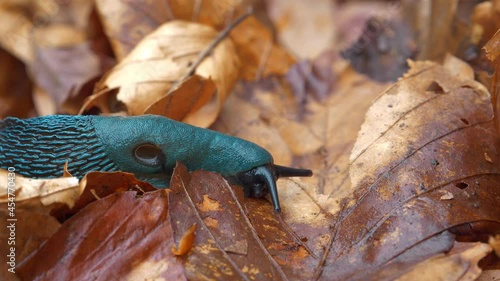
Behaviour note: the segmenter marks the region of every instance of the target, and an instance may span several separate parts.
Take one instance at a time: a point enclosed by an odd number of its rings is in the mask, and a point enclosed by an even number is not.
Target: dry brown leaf
[[[114,279],[118,276],[126,280],[150,279],[177,280],[186,280],[181,264],[171,252],[173,241],[172,229],[168,217],[168,192],[164,190],[158,190],[137,198],[136,192],[127,192],[117,193],[89,204],[86,208],[65,222],[40,248],[21,263],[17,269],[19,276],[24,280],[31,280],[42,278],[53,280],[72,280],[93,278],[104,279]]]
[[[173,175],[171,185],[172,190],[169,196],[169,215],[174,233],[175,240],[179,241],[184,234],[194,223],[198,224],[193,249],[182,259],[187,277],[191,280],[209,279],[224,280],[293,280],[308,279],[313,275],[314,265],[318,261],[308,254],[302,243],[295,238],[278,215],[272,211],[272,205],[269,201],[262,199],[243,198],[243,189],[237,186],[232,189],[221,176],[211,172],[197,171],[189,174],[185,166],[178,164]],[[327,241],[322,237],[327,226],[319,224],[308,228],[307,236],[312,249],[317,254],[321,253]]]
[[[54,24],[47,27],[36,29],[34,37],[35,53],[33,61],[29,66],[30,71],[34,81],[40,89],[46,92],[55,102],[58,106],[80,91],[78,90],[89,80],[100,75],[100,61],[98,57],[91,49],[84,32],[76,28],[69,25]],[[39,107],[44,107],[45,103]]]
[[[9,199],[9,194],[15,194],[15,198],[16,202],[31,205],[36,205],[40,204],[45,207],[53,208],[54,204],[64,204],[71,208],[72,208],[82,191],[79,186],[79,180],[75,177],[69,177],[49,179],[32,179],[26,178],[17,174],[12,175],[9,171],[0,169],[0,204],[6,204]],[[13,189],[8,187],[9,178],[15,180],[15,184]]]
[[[415,265],[412,269],[396,280],[400,281],[439,280],[445,281],[446,280],[452,281],[457,280],[475,280],[482,272],[477,263],[491,251],[491,247],[483,243],[456,243],[456,248],[451,253],[439,255],[428,259]]]
[[[239,25],[232,31],[230,36],[236,46],[236,49],[242,62],[241,77],[246,80],[253,81],[261,77],[265,77],[273,74],[282,75],[286,73],[294,62],[292,56],[286,52],[283,48],[274,43],[271,33],[267,28],[254,17],[249,17]]]
[[[208,104],[216,92],[216,87],[211,79],[206,79],[196,74],[190,77],[189,77],[176,88],[172,90],[170,94],[164,96],[150,105],[144,112],[146,114],[152,114],[161,115],[176,120],[181,120],[186,123],[193,124],[205,124],[206,120],[206,114],[210,112],[214,112],[217,105],[215,102]]]
[[[315,58],[321,53],[330,47],[336,36],[334,11],[335,9],[334,2],[327,0],[301,1],[275,0],[269,1],[269,14],[277,29],[279,40],[283,45],[299,57],[304,58]]]
[[[14,116],[22,118],[30,117],[35,115],[33,102],[31,97],[32,85],[25,70],[25,66],[18,60],[0,48],[0,120],[8,116]]]
[[[180,21],[172,21],[163,25],[140,42],[133,51],[103,78],[95,91],[101,92],[105,89],[112,89],[119,88],[117,99],[126,105],[129,113],[133,115],[143,114],[153,104],[170,94],[169,90],[173,83],[186,75],[188,69],[200,52],[204,50],[217,36],[217,32],[210,27],[199,24]],[[203,118],[192,118],[199,123],[193,124],[204,128],[212,123],[216,117],[224,100],[231,90],[238,76],[239,62],[233,45],[230,40],[225,39],[216,46],[210,56],[205,59],[197,68],[195,73],[206,80],[210,79],[215,83],[217,90],[210,99],[201,109]],[[202,88],[199,93],[209,92]],[[184,120],[191,121],[189,114]],[[210,87],[210,83],[205,83],[205,87]],[[181,106],[187,104],[177,104],[172,106]],[[191,112],[190,108],[182,111]],[[199,100],[208,100],[203,97]]]
[[[3,34],[0,38],[0,46],[12,54],[25,63],[28,64],[33,60],[33,46],[30,42],[31,34],[33,27],[33,25],[28,16],[23,13],[22,10],[13,9],[13,7],[4,3],[0,5],[0,16],[2,19],[2,23],[0,26],[0,34]]]
[[[470,70],[457,75],[453,70],[464,68],[463,62],[450,57],[443,66],[428,62],[410,62],[411,69],[407,75],[378,98],[369,110],[350,157],[350,177],[354,190],[351,200],[345,200],[336,227],[322,276],[334,276],[338,280],[367,278],[388,267],[393,267],[392,275],[384,278],[394,279],[416,261],[424,259],[431,255],[447,251],[455,240],[454,236],[446,233],[447,229],[459,233],[469,230],[492,234],[498,231],[500,207],[494,198],[498,195],[499,167],[484,160],[484,153],[489,154],[494,164],[498,160],[499,137],[493,126],[493,114],[489,93],[481,84],[468,77]],[[443,190],[451,192],[454,198],[452,202],[440,200]],[[470,231],[460,235],[470,236]]]
[[[6,281],[16,281],[20,280],[18,275],[7,269],[11,269],[17,273],[17,267],[20,263],[24,259],[39,248],[42,244],[54,234],[60,226],[60,223],[53,217],[47,214],[43,214],[37,211],[29,211],[16,206],[15,215],[13,218],[7,211],[7,207],[0,210],[0,219],[7,223],[2,227],[6,227],[0,233],[0,239],[5,242],[0,244],[0,253],[1,251],[0,261],[4,266],[0,273],[0,279]]]
[[[145,192],[158,190],[147,182],[143,182],[137,179],[134,174],[122,172],[101,172],[95,171],[87,174],[82,178],[79,185],[80,195],[76,200],[73,206],[65,206],[53,209],[50,213],[55,217],[57,217],[59,221],[63,221],[81,210],[91,203],[114,193],[128,191],[134,191],[142,194]]]
[[[116,2],[112,0],[100,0],[96,2],[106,33],[110,39],[112,45],[116,56],[119,61],[123,60],[136,46],[144,37],[155,30],[164,23],[173,20],[181,20],[197,22],[214,27],[218,29],[226,25],[231,21],[231,17],[238,16],[235,11],[242,1],[240,0],[216,0],[204,1],[188,0],[152,1],[148,2],[133,0]]]

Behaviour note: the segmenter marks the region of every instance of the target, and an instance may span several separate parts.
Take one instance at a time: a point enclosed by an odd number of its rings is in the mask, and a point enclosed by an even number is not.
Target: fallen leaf
[[[268,2],[268,7],[270,17],[276,25],[278,37],[282,45],[301,58],[315,58],[331,46],[331,42],[335,40],[336,33],[335,30],[335,18],[334,14],[335,8],[334,2],[327,0],[302,1],[273,0]]]
[[[81,193],[75,202],[73,206],[64,206],[60,208],[56,208],[51,211],[51,215],[55,216],[59,221],[63,221],[95,201],[118,192],[130,191],[134,191],[140,194],[151,191],[158,190],[146,182],[142,182],[135,177],[134,174],[122,172],[104,172],[94,171],[86,174],[81,180],[79,184],[79,189]]]
[[[29,117],[35,115],[33,101],[31,97],[32,85],[26,72],[25,67],[22,62],[17,59],[0,48],[0,73],[3,73],[0,76],[0,119],[3,119],[8,116],[13,116],[23,118]]]
[[[482,272],[478,265],[479,261],[491,251],[491,247],[483,243],[456,243],[457,245],[452,252],[447,254],[442,254],[428,259],[422,262],[417,264],[407,272],[395,280],[401,281],[406,280],[475,280]]]
[[[480,222],[490,222],[494,226],[485,230],[492,232],[498,221],[499,206],[494,198],[498,195],[499,167],[485,161],[483,156],[485,152],[492,157],[493,163],[497,163],[499,139],[493,123],[493,114],[489,93],[481,84],[464,75],[450,74],[447,67],[460,62],[454,60],[444,67],[431,62],[412,62],[410,71],[399,81],[378,98],[368,111],[357,141],[351,153],[350,176],[354,191],[353,196],[343,202],[343,208],[339,215],[337,225],[322,276],[335,276],[335,280],[362,279],[405,256],[413,247],[453,227]],[[454,195],[453,203],[440,200],[443,189]],[[441,236],[439,243],[445,245],[454,240],[454,236]],[[430,255],[439,253],[446,249],[429,248],[425,253]],[[396,269],[402,271],[413,263],[401,262]],[[432,158],[440,161],[438,166],[432,165]]]
[[[117,99],[125,104],[130,114],[137,115],[145,113],[149,107],[163,105],[161,101],[167,99],[171,93],[169,90],[174,82],[184,77],[190,66],[201,52],[216,38],[217,32],[209,26],[181,21],[171,21],[161,26],[154,32],[145,37],[125,58],[106,75],[96,88],[97,93],[110,89],[118,88]],[[226,97],[232,88],[238,76],[239,61],[233,45],[230,40],[225,39],[216,46],[209,57],[205,58],[201,64],[197,67],[195,73],[207,81],[211,80],[215,83],[217,90],[213,92],[210,82],[201,83],[202,87],[198,93],[191,93],[191,98],[183,97],[187,99],[198,98],[195,102],[187,103],[183,102],[169,105],[169,107],[179,107],[183,106],[188,108],[178,110],[184,112],[192,112],[192,107],[198,108],[201,106],[197,102],[205,101],[204,107],[200,108],[202,117],[190,118],[190,115],[184,117],[184,121],[197,121],[193,125],[205,127],[211,124],[215,119]],[[160,105],[153,105],[159,101]],[[172,100],[179,101],[178,97]],[[209,96],[199,96],[203,94]]]
[[[54,25],[44,28],[40,28],[36,30],[34,38],[34,57],[33,61],[29,66],[30,72],[35,83],[40,87],[59,105],[75,95],[84,84],[84,83],[100,74],[100,61],[98,57],[91,49],[84,32],[68,25]]]
[[[221,176],[211,172],[199,171],[188,173],[186,167],[178,164],[175,168],[171,183],[171,192],[169,198],[169,214],[174,233],[174,241],[180,241],[186,230],[196,223],[198,227],[194,243],[194,247],[182,261],[186,270],[186,277],[191,280],[208,279],[213,278],[219,280],[252,279],[261,280],[281,280],[301,278],[312,276],[313,269],[310,265],[316,262],[297,242],[272,211],[272,203],[263,199],[243,199],[243,188],[237,187],[233,190]],[[316,251],[321,251],[323,246],[320,239],[311,240]],[[205,208],[207,199],[214,205],[213,201],[218,202],[218,208]],[[319,231],[315,229],[310,232]]]
[[[206,110],[213,110],[214,105],[216,107],[216,101],[213,97],[216,92],[216,87],[211,78],[207,79],[195,74],[179,85],[179,87],[172,90],[169,94],[162,97],[158,100],[154,102],[145,110],[144,114],[151,114],[162,115],[171,119],[178,120],[183,120],[183,122],[191,124],[205,124]],[[205,106],[205,110],[199,110]]]
[[[0,262],[4,263],[4,267],[0,274],[0,279],[7,281],[14,280],[20,280],[17,274],[17,265],[35,251],[48,239],[55,233],[61,224],[52,216],[35,211],[24,210],[20,205],[16,206],[12,216],[7,212],[7,208],[0,209],[0,219],[5,222],[5,228],[0,233],[0,239],[5,242],[0,244],[0,250],[3,254],[0,257]],[[12,269],[15,273],[7,270]]]
[[[173,20],[181,20],[197,22],[218,28],[227,24],[232,19],[230,18],[238,15],[235,11],[242,1],[240,0],[216,0],[204,1],[188,0],[154,1],[148,2],[129,0],[120,2],[105,0],[98,0],[96,3],[107,35],[111,42],[115,54],[119,61],[123,60],[136,46],[144,37],[155,30],[164,23]]]
[[[171,251],[173,244],[172,229],[168,220],[168,193],[164,190],[159,190],[137,198],[136,193],[132,191],[114,194],[90,204],[83,210],[65,222],[53,236],[49,239],[34,253],[19,264],[17,270],[20,277],[26,280],[33,280],[39,278],[59,280],[94,278],[115,279],[117,275],[125,279],[134,280],[138,278],[145,279],[186,280],[181,263],[175,257]]]
[[[0,204],[7,204],[9,198],[13,193],[16,203],[20,205],[23,204],[30,206],[40,206],[49,211],[56,206],[53,204],[63,204],[71,208],[73,207],[81,192],[79,188],[79,180],[75,177],[68,177],[49,179],[30,179],[6,170],[0,169]],[[9,185],[11,181],[14,185]]]
[[[232,30],[230,37],[233,41],[239,56],[242,62],[241,77],[246,80],[252,81],[257,80],[261,77],[265,77],[271,75],[281,75],[286,73],[289,69],[291,65],[295,62],[292,56],[281,47],[274,42],[270,31],[254,17],[249,17],[239,25]]]

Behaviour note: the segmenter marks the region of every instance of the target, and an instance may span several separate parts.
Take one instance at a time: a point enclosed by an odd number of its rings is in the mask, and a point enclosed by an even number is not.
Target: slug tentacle
[[[312,170],[300,169],[276,165],[271,163],[259,166],[247,171],[241,172],[237,174],[238,181],[243,185],[245,197],[262,197],[269,193],[275,210],[279,212],[281,210],[277,188],[276,180],[281,177],[293,177],[297,176],[299,177],[312,176]]]

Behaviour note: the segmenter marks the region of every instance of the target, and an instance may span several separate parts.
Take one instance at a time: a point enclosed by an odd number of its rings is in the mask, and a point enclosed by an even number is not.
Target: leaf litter
[[[410,23],[409,28],[430,35],[404,39],[409,33],[387,30],[372,42],[393,42],[375,59],[396,70],[386,72],[366,61],[365,53],[359,53],[360,65],[369,64],[371,73],[394,79],[410,68],[396,83],[377,83],[356,72],[336,54],[346,46],[323,52],[338,31],[330,18],[321,27],[325,35],[314,48],[300,49],[301,38],[286,37],[294,33],[315,37],[319,30],[301,31],[291,20],[301,14],[301,5],[291,5],[288,12],[278,0],[255,4],[256,16],[245,19],[205,58],[207,72],[185,77],[190,64],[229,24],[246,12],[248,3],[216,0],[141,4],[134,2],[97,1],[90,19],[87,3],[62,4],[55,14],[48,4],[31,6],[29,12],[49,11],[52,17],[43,27],[15,9],[13,3],[0,5],[0,12],[6,22],[1,29],[12,36],[0,37],[0,46],[12,54],[4,57],[14,66],[12,55],[34,70],[33,109],[23,109],[8,95],[0,95],[5,104],[0,114],[26,116],[74,110],[80,104],[84,112],[100,111],[107,114],[159,114],[232,134],[259,143],[273,154],[276,163],[314,169],[314,178],[278,180],[283,213],[276,214],[267,200],[243,198],[241,187],[232,187],[217,174],[200,171],[189,173],[180,165],[176,168],[169,192],[156,189],[125,173],[93,173],[67,187],[74,195],[53,200],[54,194],[39,189],[19,204],[19,217],[35,218],[49,226],[46,232],[35,233],[39,225],[26,218],[19,224],[21,257],[18,275],[24,278],[83,278],[91,274],[107,274],[108,270],[130,279],[144,278],[189,279],[337,280],[384,279],[415,280],[425,276],[442,280],[475,279],[483,269],[495,269],[495,259],[490,247],[497,248],[492,234],[499,233],[498,184],[499,138],[497,73],[491,80],[483,72],[498,68],[498,32],[485,47],[485,55],[477,50],[495,34],[497,6],[490,0],[475,6],[470,30],[453,19],[459,13],[442,2],[433,4],[434,12],[411,17],[411,11],[430,8],[421,3],[405,3],[390,10],[410,14],[396,18]],[[371,10],[384,13],[384,4],[355,9],[350,3],[330,6],[335,14],[349,13],[342,21],[347,36],[370,19]],[[69,53],[83,53],[86,62],[65,72],[76,79],[72,80],[56,75],[53,81],[44,69],[64,69],[58,61],[67,46]],[[415,50],[412,39],[423,47],[416,57],[440,62],[400,60]],[[28,44],[31,30],[33,35],[48,32],[46,45]],[[61,21],[66,29],[75,31],[68,42],[59,38]],[[155,71],[155,59],[169,62],[170,71]],[[50,46],[43,54],[47,63],[34,64],[38,51]],[[27,180],[49,186],[64,179]],[[171,252],[182,240],[186,246],[177,257]],[[135,63],[149,65],[123,72],[132,76],[117,74]],[[441,13],[446,18],[440,26],[429,26]],[[0,80],[1,89],[16,89],[8,80]],[[179,44],[188,29],[197,31],[184,39],[191,42]],[[327,13],[325,9],[314,12],[320,21]],[[446,34],[449,25],[457,25],[457,33]],[[481,276],[494,276],[495,270],[485,270]],[[92,24],[94,35],[81,32]],[[110,71],[98,82],[106,64]],[[96,48],[96,40],[110,41]],[[85,105],[79,100],[93,93]],[[309,61],[295,55],[305,56],[314,53]],[[450,51],[471,65],[446,53]],[[389,28],[397,21],[389,17]],[[493,63],[480,62],[486,56]],[[70,60],[83,57],[69,55]]]

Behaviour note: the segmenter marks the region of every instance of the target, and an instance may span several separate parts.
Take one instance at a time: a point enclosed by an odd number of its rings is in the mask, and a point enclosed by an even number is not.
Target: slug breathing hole
[[[458,188],[463,190],[464,189],[468,187],[468,184],[464,182],[458,182],[460,183],[455,183],[455,186]]]
[[[469,121],[467,119],[463,118],[459,119],[466,125],[469,125]]]

